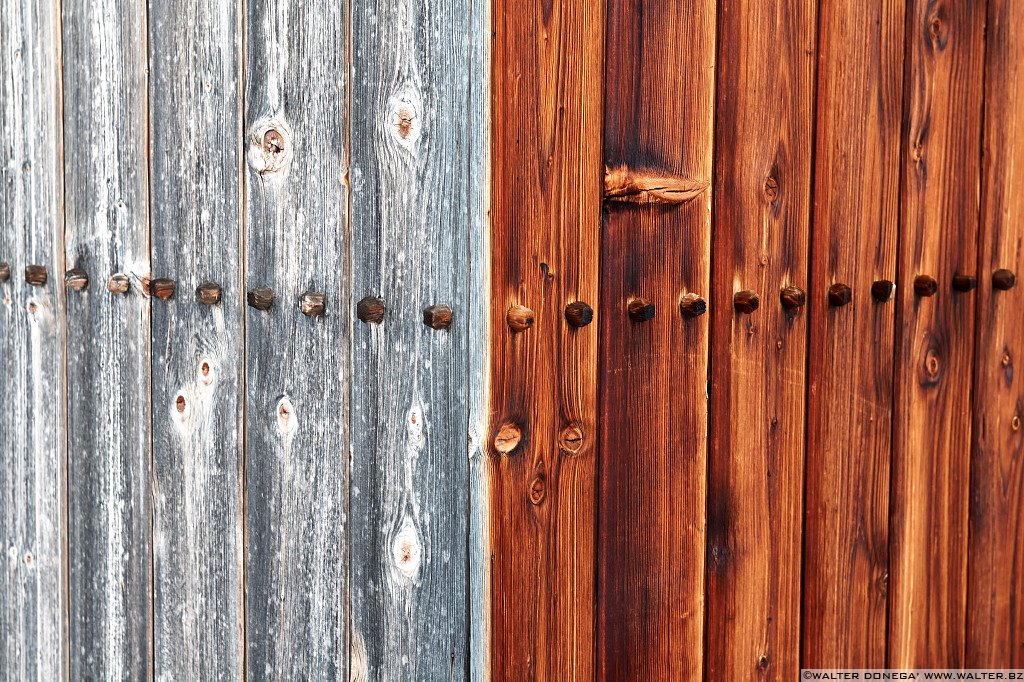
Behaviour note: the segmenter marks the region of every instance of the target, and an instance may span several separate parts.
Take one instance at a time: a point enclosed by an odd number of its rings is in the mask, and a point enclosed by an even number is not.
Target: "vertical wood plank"
[[[799,654],[801,518],[803,490],[807,316],[802,308],[787,310],[779,303],[782,287],[797,286],[815,296],[825,293],[807,282],[816,21],[814,0],[799,0],[765,3],[749,0],[724,0],[719,6],[715,189],[712,235],[712,360],[712,418],[708,492],[708,551],[707,680],[794,679],[798,674]],[[751,314],[734,310],[733,295],[744,290],[757,293],[761,306]]]
[[[803,595],[803,664],[808,667],[885,667],[886,653],[889,473],[891,453],[894,321],[895,303],[883,296],[879,301],[871,293],[875,282],[896,280],[896,249],[899,212],[899,160],[905,7],[903,2],[859,3],[823,0],[820,5],[813,235],[811,263],[810,345]],[[852,288],[852,303],[842,307],[830,306],[824,292],[837,283]]]
[[[64,244],[60,63],[61,47],[59,7],[56,3],[0,0],[4,27],[0,50],[0,260],[10,264],[11,278],[0,286],[0,379],[0,543],[4,565],[0,577],[0,678],[25,680],[60,680],[67,676],[66,505],[65,389],[64,370],[65,347]],[[49,276],[45,286],[31,286],[24,281],[26,265],[45,265]]]
[[[605,116],[606,220],[601,243],[600,366],[600,431],[597,678],[701,680],[703,667],[705,504],[707,428],[708,332],[706,316],[681,316],[680,304],[686,294],[709,298],[711,194],[715,43],[715,3],[708,0],[663,3],[640,0],[612,0],[608,12]],[[637,297],[655,304],[655,318],[641,322],[631,320],[626,306]],[[677,187],[675,194],[644,193],[636,186]]]
[[[224,0],[214,5],[194,0],[152,2],[149,25],[152,204],[152,245],[154,276],[175,280],[175,295],[168,301],[153,299],[152,321],[153,527],[154,676],[160,679],[240,679],[243,667],[243,601],[241,515],[241,453],[242,293],[240,244],[241,113],[239,2]],[[220,301],[211,305],[197,301],[197,286],[213,282],[222,288]]]
[[[497,3],[493,8],[492,125],[491,421],[487,445],[492,455],[490,512],[492,640],[491,675],[497,679],[588,679],[594,676],[594,576],[597,325],[572,330],[563,319],[564,305],[578,300],[593,305],[597,301],[602,162],[601,143],[602,85],[605,3],[601,0],[578,2]],[[533,327],[515,333],[506,323],[506,311],[521,305],[533,311]]]
[[[959,667],[964,663],[969,461],[971,437],[971,390],[974,347],[975,299],[979,292],[958,293],[949,286],[955,274],[976,275],[982,81],[985,3],[915,0],[907,9],[902,164],[897,353],[890,538],[889,664],[898,667]],[[924,274],[938,281],[938,294],[927,298],[914,294],[914,280]]]
[[[255,680],[313,676],[348,679],[348,516],[350,298],[348,196],[349,3],[324,0],[251,0],[247,2],[245,64],[246,75],[245,132],[246,151],[245,264],[246,290],[271,286],[276,296],[269,311],[248,307],[245,316],[246,567],[246,674]],[[298,299],[308,290],[326,295],[324,315],[307,317],[298,308]]]
[[[468,0],[381,2],[377,0],[353,0],[353,72],[361,74],[352,91],[352,263],[354,297],[375,296],[385,301],[386,313],[381,324],[356,322],[352,371],[352,524],[360,530],[352,538],[352,606],[353,674],[371,679],[465,679],[468,665],[467,576],[467,513],[469,482],[467,339],[478,319],[467,316],[469,238],[481,228],[477,216],[471,216],[472,178],[484,171],[479,148],[470,147],[470,126],[480,121],[467,116],[472,72],[487,66],[472,61],[470,35],[488,31],[487,25],[476,25]],[[448,328],[426,326],[424,310],[432,306],[447,306],[453,315]]]
[[[1024,667],[1024,553],[1024,465],[1021,461],[1024,390],[1013,369],[1024,352],[1024,325],[1019,314],[1024,298],[1020,284],[1009,290],[994,289],[992,275],[997,269],[1009,269],[1019,278],[1024,267],[1024,200],[1019,193],[1024,175],[1024,121],[1019,113],[1024,101],[1024,40],[1020,28],[1024,20],[1024,5],[1007,0],[989,0],[986,27],[986,51],[981,221],[979,245],[977,331],[975,355],[974,412],[972,435],[966,650],[966,667]]]
[[[151,554],[150,353],[150,306],[143,285],[150,272],[147,127],[146,14],[144,5],[108,0],[64,3],[65,167],[68,266],[85,270],[90,280],[87,288],[79,292],[68,289],[69,477],[69,552],[71,671],[72,678],[110,679],[141,678],[151,675]],[[131,289],[121,296],[108,291],[106,284],[115,272],[130,277]]]

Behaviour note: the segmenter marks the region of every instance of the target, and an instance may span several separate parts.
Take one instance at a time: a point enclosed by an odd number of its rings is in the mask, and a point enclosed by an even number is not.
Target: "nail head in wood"
[[[6,282],[10,280],[11,269],[9,263],[5,262],[0,262],[0,282]]]
[[[679,304],[680,314],[685,318],[693,318],[698,317],[706,313],[707,309],[707,303],[702,297],[694,293],[687,293],[682,296]]]
[[[919,275],[914,279],[913,288],[916,295],[922,297],[930,297],[936,294],[938,290],[938,283],[934,278],[929,275]]]
[[[581,328],[590,324],[593,319],[593,310],[591,306],[584,302],[580,301],[576,301],[565,305],[564,314],[565,319],[569,325],[575,328]]]
[[[628,302],[627,309],[630,318],[635,322],[643,322],[651,320],[655,317],[656,310],[654,304],[642,298],[633,298]]]
[[[1007,269],[999,269],[993,272],[992,279],[993,287],[998,290],[1010,290],[1015,284],[1016,278],[1014,273]]]
[[[827,296],[829,305],[833,307],[841,307],[850,303],[852,299],[852,290],[848,285],[841,283],[834,283],[828,288]]]
[[[116,273],[110,277],[107,283],[107,290],[114,294],[124,294],[128,292],[130,287],[130,279],[125,273]]]
[[[895,290],[895,283],[889,280],[880,280],[873,282],[871,288],[871,294],[874,300],[881,302],[888,302],[892,300]]]
[[[299,297],[298,304],[300,310],[306,317],[318,317],[324,315],[326,309],[327,301],[325,294],[321,292],[306,291]]]
[[[535,319],[534,311],[525,306],[519,305],[514,305],[507,311],[506,318],[506,323],[513,332],[521,332],[526,330],[533,326]]]
[[[221,301],[222,295],[222,289],[220,285],[212,282],[206,282],[199,285],[196,290],[196,300],[206,305],[216,305]]]
[[[152,280],[149,285],[150,291],[152,295],[161,300],[166,301],[172,298],[175,292],[176,286],[173,280],[166,278],[158,278]]]
[[[513,452],[518,446],[521,440],[522,434],[520,427],[517,424],[507,423],[500,428],[494,439],[494,448],[498,453],[507,455]]]
[[[435,330],[446,330],[450,328],[453,318],[453,311],[449,306],[443,305],[432,305],[423,310],[423,324]]]
[[[65,274],[65,286],[70,289],[76,292],[80,292],[86,289],[89,283],[89,277],[85,270],[81,268],[74,268],[69,270]]]
[[[977,286],[977,281],[976,277],[968,275],[955,275],[952,280],[952,285],[953,289],[959,292],[968,292],[974,290]]]
[[[384,317],[386,309],[384,301],[378,297],[366,296],[357,303],[357,316],[359,320],[365,323],[381,323]]]
[[[35,286],[44,286],[47,281],[47,271],[45,266],[37,265],[30,265],[25,268],[25,281],[29,284]]]
[[[759,308],[759,297],[755,292],[748,290],[743,290],[735,293],[733,302],[735,310],[741,313],[751,314]]]
[[[248,306],[258,310],[267,311],[272,307],[275,295],[273,289],[269,287],[258,287],[248,292],[246,297]]]
[[[788,310],[794,311],[804,306],[806,302],[806,294],[804,290],[796,286],[790,285],[783,288],[780,292],[780,300],[783,307]]]

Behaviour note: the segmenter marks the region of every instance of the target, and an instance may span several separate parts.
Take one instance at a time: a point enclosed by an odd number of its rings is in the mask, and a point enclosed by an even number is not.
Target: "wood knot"
[[[173,280],[165,278],[158,278],[153,280],[149,283],[150,293],[157,298],[163,301],[170,300],[174,295],[176,286]]]
[[[642,298],[631,298],[627,305],[627,311],[630,318],[635,322],[645,322],[654,318],[656,312],[655,305],[647,300]]]
[[[306,291],[299,297],[298,306],[303,315],[310,317],[316,317],[323,316],[326,310],[327,300],[325,294],[321,292],[310,291]]]
[[[992,284],[995,289],[1004,291],[1012,288],[1015,284],[1016,278],[1014,273],[1007,269],[999,269],[994,271],[992,277]]]
[[[842,307],[848,304],[852,301],[852,288],[843,283],[834,283],[829,288],[827,292],[827,299],[830,306],[835,307]]]
[[[758,667],[762,670],[767,670],[770,665],[770,657],[766,654],[764,654],[759,657],[758,662]]]
[[[763,188],[763,195],[765,200],[770,204],[776,201],[779,195],[779,181],[775,176],[771,175],[766,178]]]
[[[1021,421],[1018,415],[1014,415],[1011,420],[1011,429],[1015,432],[1019,430],[1021,425]]]
[[[176,397],[175,404],[175,408],[179,414],[184,414],[187,406],[186,400],[184,396],[180,394]]]
[[[1011,363],[1011,356],[1008,352],[1004,352],[1001,359],[1001,364],[1004,368],[1008,367]]]
[[[260,175],[265,176],[282,171],[289,165],[293,154],[293,145],[290,133],[282,121],[274,119],[260,121],[252,131],[249,148],[247,155],[249,165]]]
[[[422,320],[424,325],[436,330],[446,330],[450,328],[453,320],[453,311],[448,305],[433,305],[424,309]]]
[[[271,128],[264,132],[261,145],[265,161],[261,174],[264,174],[278,170],[284,166],[287,158],[286,154],[289,150],[286,144],[284,134],[279,130],[275,128]]]
[[[252,290],[247,293],[247,304],[251,307],[258,310],[267,311],[272,307],[275,296],[273,289],[269,287],[260,287]]]
[[[680,314],[685,318],[694,318],[703,315],[707,312],[707,303],[702,297],[694,293],[686,293],[681,297],[679,305]]]
[[[380,298],[372,296],[367,296],[358,301],[356,309],[357,318],[364,323],[369,323],[378,324],[382,322],[385,316],[386,308],[384,301]]]
[[[882,303],[891,301],[894,295],[895,289],[895,283],[889,280],[879,280],[874,282],[871,287],[871,294],[873,299],[878,302]]]
[[[112,293],[117,295],[128,293],[130,286],[130,279],[125,273],[115,273],[107,280],[107,290]]]
[[[921,386],[928,386],[934,385],[938,382],[941,372],[941,365],[940,356],[938,350],[933,347],[928,347],[925,352],[922,364],[922,369]]]
[[[511,423],[507,423],[502,425],[494,439],[494,448],[499,454],[509,455],[514,452],[519,445],[522,437],[522,433],[520,428],[517,424]]]
[[[806,302],[806,294],[802,288],[790,285],[783,288],[780,292],[780,300],[782,305],[786,310],[795,311],[804,306]]]
[[[579,301],[575,301],[566,305],[564,309],[564,317],[566,321],[571,327],[580,328],[587,326],[592,322],[594,314],[591,306],[585,302]]]
[[[509,328],[515,333],[526,331],[533,326],[535,319],[534,311],[527,307],[522,305],[512,305],[506,313],[506,322]]]
[[[5,261],[0,262],[0,283],[3,283],[9,281],[11,274],[11,268],[9,263]]]
[[[404,93],[404,95],[392,98],[389,104],[389,119],[390,129],[393,137],[401,146],[410,147],[415,143],[420,135],[421,127],[419,112],[412,95]]]
[[[44,286],[47,282],[48,277],[46,267],[41,265],[30,265],[25,268],[25,282],[34,286]]]
[[[920,297],[930,297],[935,295],[938,290],[938,283],[934,278],[929,275],[918,275],[914,280],[913,285],[913,289],[916,295]]]
[[[85,270],[81,268],[74,268],[69,270],[65,274],[65,286],[69,289],[76,292],[80,292],[86,289],[89,283],[89,277]]]
[[[546,492],[545,477],[542,475],[537,475],[530,481],[529,488],[529,498],[531,503],[536,506],[541,504],[545,498]]]
[[[560,448],[566,455],[577,455],[583,447],[584,443],[584,434],[582,430],[578,425],[570,424],[562,429],[559,435],[558,442]]]
[[[645,170],[632,170],[625,166],[605,168],[605,200],[616,202],[663,204],[682,204],[702,194],[710,186],[707,181]]]
[[[944,50],[948,42],[948,22],[942,9],[940,6],[937,11],[931,16],[928,22],[928,34],[930,46],[938,50]]]
[[[748,290],[742,290],[735,293],[733,300],[734,309],[738,312],[748,314],[755,312],[759,307],[759,297],[755,292]]]
[[[952,288],[956,291],[965,293],[974,290],[977,286],[977,280],[974,276],[958,274],[953,277],[952,282]]]
[[[221,286],[213,282],[206,282],[199,285],[196,290],[196,298],[198,302],[207,305],[216,305],[221,301],[222,295],[222,290]]]

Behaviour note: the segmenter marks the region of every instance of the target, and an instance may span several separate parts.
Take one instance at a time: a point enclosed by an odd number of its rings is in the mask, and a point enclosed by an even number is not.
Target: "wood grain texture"
[[[479,318],[467,316],[469,277],[470,237],[480,232],[479,216],[475,215],[473,178],[485,171],[479,147],[471,147],[471,129],[480,119],[469,116],[471,74],[487,65],[473,61],[469,36],[487,32],[467,0],[385,2],[353,0],[354,72],[362,75],[352,89],[352,297],[377,296],[384,300],[387,310],[382,324],[355,323],[352,370],[352,525],[360,530],[352,535],[352,637],[362,655],[352,674],[370,679],[466,679],[468,671],[467,550],[469,476],[467,340],[470,333],[480,333]],[[449,329],[434,329],[424,324],[424,309],[434,305],[448,305],[454,313]]]
[[[907,9],[903,129],[896,370],[890,538],[889,665],[900,667],[959,667],[964,661],[964,649],[969,459],[971,438],[971,399],[976,293],[955,293],[949,285],[955,274],[974,274],[976,268],[984,21],[984,3],[915,0]],[[935,297],[917,297],[911,284],[918,275],[933,276],[940,286]]]
[[[679,306],[683,294],[709,296],[711,194],[715,43],[715,3],[707,0],[665,3],[642,0],[611,0],[608,11],[604,148],[606,164],[631,180],[620,184],[660,197],[653,203],[608,203],[601,242],[600,397],[597,678],[611,680],[634,679],[701,680],[703,667],[705,503],[708,408],[708,316],[682,317]],[[655,318],[634,323],[627,313],[628,301],[638,296],[655,304]]]
[[[147,132],[146,15],[144,6],[113,1],[64,4],[65,166],[68,266],[82,268],[90,275],[90,287],[80,292],[68,291],[69,499],[71,674],[72,678],[117,679],[146,677],[151,671],[151,504],[149,303],[141,285],[150,272]],[[130,292],[118,296],[106,291],[105,282],[114,272],[126,273],[132,280]],[[51,273],[56,286],[64,273]]]
[[[803,580],[802,663],[807,667],[884,668],[886,652],[889,472],[891,453],[894,321],[895,303],[875,300],[870,293],[875,280],[896,280],[896,252],[899,211],[899,164],[905,7],[902,2],[858,3],[823,0],[820,4],[814,206],[811,263],[813,296],[809,300],[810,341]],[[837,282],[852,288],[852,305],[831,307],[822,292]]]
[[[1008,292],[992,288],[992,272],[1003,267],[1014,272],[1018,278],[1024,275],[1024,200],[1019,189],[1024,178],[1024,121],[1019,113],[1024,101],[1024,40],[1020,28],[1024,19],[1024,5],[1006,0],[989,0],[987,17],[981,220],[978,259],[977,326],[972,441],[967,604],[966,667],[1024,667],[1024,582],[1024,464],[1021,460],[1022,444],[1021,418],[1024,413],[1024,390],[1014,368],[1024,353],[1024,323],[1019,313],[1024,299],[1020,281]]]
[[[708,529],[707,680],[790,679],[798,677],[799,655],[801,517],[803,492],[807,315],[802,309],[784,310],[779,300],[782,288],[792,284],[824,297],[824,289],[807,282],[811,151],[813,137],[816,1],[804,0],[764,3],[748,0],[727,0],[719,3],[718,62],[712,243],[712,416],[708,492]],[[760,296],[760,308],[749,315],[733,310],[733,294],[748,289]]]
[[[272,286],[277,297],[267,312],[250,307],[246,310],[245,426],[246,460],[246,675],[253,679],[305,677],[348,679],[348,520],[350,295],[348,201],[349,4],[324,0],[254,0],[247,3],[245,51],[246,232],[245,267],[246,290]],[[308,289],[326,294],[327,306],[324,316],[306,317],[298,309],[297,300]]]
[[[605,8],[603,0],[576,2],[499,3],[494,6],[491,81],[492,184],[491,287],[491,420],[488,439],[491,456],[491,607],[492,611],[491,674],[495,679],[588,679],[594,676],[594,602],[597,325],[575,330],[562,319],[565,304],[579,300],[593,305],[598,297],[600,210],[603,180],[601,141],[602,84]],[[533,328],[515,334],[506,324],[505,314],[514,304],[528,307],[536,313]],[[493,446],[495,437],[511,424],[522,433],[518,446],[503,454]],[[580,433],[571,444],[560,436],[567,428]]]
[[[60,79],[61,46],[59,9],[57,3],[0,0],[4,28],[0,48],[0,260],[10,263],[11,279],[0,285],[0,513],[0,546],[3,558],[0,585],[0,678],[23,680],[57,680],[67,676],[66,506],[65,384],[64,373],[64,268],[61,98]],[[26,265],[44,265],[49,273],[59,273],[44,286],[30,286],[24,281]]]
[[[241,148],[241,64],[240,3],[228,0],[213,4],[191,0],[153,2],[149,19],[152,228],[153,275],[173,279],[177,288],[173,299],[152,301],[153,548],[154,674],[157,679],[240,679],[243,669],[242,489],[241,410],[243,346],[240,208]],[[221,302],[210,306],[197,301],[195,289],[208,281],[222,286]]]

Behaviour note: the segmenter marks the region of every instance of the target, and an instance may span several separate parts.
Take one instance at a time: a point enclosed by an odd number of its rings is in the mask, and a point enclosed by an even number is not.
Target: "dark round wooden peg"
[[[273,289],[269,287],[260,287],[252,290],[247,293],[247,302],[249,306],[257,310],[266,311],[272,307],[275,296]]]
[[[525,306],[519,305],[514,305],[507,311],[506,318],[506,323],[513,332],[521,332],[526,330],[533,326],[535,319],[534,311]]]
[[[175,292],[175,281],[165,278],[152,279],[149,285],[150,291],[152,295],[161,300],[166,301],[172,298]]]
[[[656,310],[654,304],[642,298],[632,298],[627,305],[627,309],[629,316],[633,321],[638,322],[648,321],[654,318]]]
[[[130,278],[125,273],[114,273],[109,279],[107,283],[107,290],[114,294],[124,294],[128,292],[130,287]]]
[[[934,278],[929,275],[919,275],[914,279],[913,288],[916,295],[922,297],[930,297],[936,294],[938,290],[938,283]]]
[[[735,293],[733,301],[734,309],[741,313],[751,314],[757,310],[760,304],[759,297],[755,292],[748,290],[742,290]]]
[[[377,324],[383,321],[386,309],[384,301],[377,297],[367,296],[358,301],[356,311],[358,319],[363,322]]]
[[[780,294],[780,300],[783,307],[788,310],[797,310],[805,305],[806,301],[806,294],[804,290],[796,286],[790,285],[781,289]]]
[[[25,282],[34,286],[43,286],[46,284],[48,277],[46,267],[39,265],[30,265],[25,268]]]
[[[443,305],[433,305],[423,310],[423,324],[435,330],[446,330],[450,328],[453,318],[453,311],[449,306]]]
[[[871,294],[874,300],[878,302],[888,302],[892,300],[895,290],[895,283],[889,280],[880,280],[873,282],[871,288]]]
[[[11,273],[11,269],[9,263],[5,262],[0,262],[0,283],[9,281]]]
[[[86,289],[89,283],[89,277],[85,270],[81,268],[74,268],[69,270],[65,274],[65,286],[70,289],[76,292],[80,292]]]
[[[299,297],[298,304],[300,310],[306,317],[316,317],[324,315],[327,303],[326,295],[322,292],[306,291]]]
[[[834,283],[828,288],[827,297],[829,305],[833,307],[841,307],[849,304],[852,300],[852,288],[843,283]]]
[[[565,319],[569,325],[575,328],[581,328],[587,326],[592,322],[594,314],[591,306],[584,302],[580,301],[576,301],[565,305],[564,314]]]
[[[707,303],[702,297],[695,293],[687,293],[682,296],[679,304],[680,314],[685,318],[693,318],[701,316],[707,312]]]
[[[998,290],[1010,290],[1015,284],[1016,278],[1014,273],[1007,269],[999,269],[993,272],[992,279],[993,287]]]
[[[973,276],[969,275],[958,274],[953,277],[952,284],[953,289],[959,292],[969,292],[973,290],[977,287],[977,278]]]
[[[196,290],[196,300],[206,305],[216,305],[221,301],[222,295],[222,289],[220,285],[212,282],[206,282],[198,286]]]

